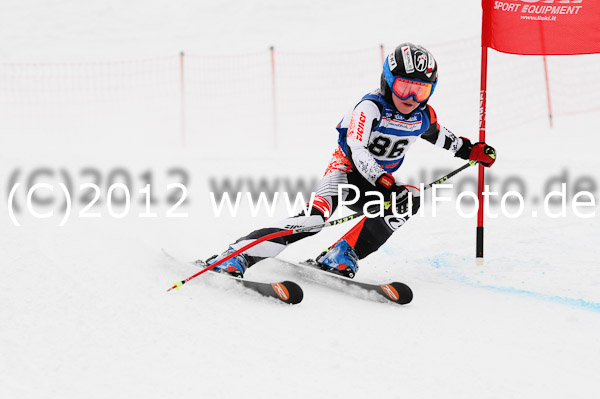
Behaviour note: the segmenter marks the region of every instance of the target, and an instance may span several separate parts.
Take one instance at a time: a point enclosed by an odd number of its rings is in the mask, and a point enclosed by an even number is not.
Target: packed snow
[[[253,217],[252,203],[242,201],[235,217],[227,210],[216,216],[210,193],[232,188],[244,192],[267,188],[282,192],[319,180],[336,145],[335,126],[348,106],[379,84],[379,71],[357,77],[357,84],[342,88],[343,104],[326,104],[313,120],[303,111],[294,128],[290,114],[279,119],[279,147],[271,145],[271,126],[244,118],[263,109],[264,104],[216,95],[214,112],[232,106],[232,121],[203,129],[192,94],[188,97],[186,141],[180,139],[178,92],[139,86],[143,93],[114,130],[106,129],[124,103],[67,101],[50,104],[42,87],[54,88],[53,78],[69,82],[63,75],[35,75],[49,86],[20,86],[18,99],[13,83],[30,64],[81,63],[142,59],[187,53],[220,56],[266,51],[272,45],[284,52],[322,56],[413,41],[440,50],[440,58],[452,60],[454,43],[470,52],[464,66],[440,67],[440,81],[431,102],[441,123],[459,134],[476,140],[479,90],[477,39],[480,27],[480,3],[464,4],[435,0],[412,2],[309,1],[304,3],[271,0],[86,2],[29,0],[0,6],[0,82],[3,86],[1,120],[0,174],[3,193],[0,229],[0,398],[269,398],[283,396],[291,398],[596,398],[600,368],[600,229],[596,119],[600,116],[598,58],[577,56],[549,59],[556,112],[551,129],[547,120],[543,75],[530,73],[536,93],[510,92],[512,69],[490,75],[487,141],[498,150],[498,160],[487,176],[498,197],[485,221],[485,262],[475,263],[475,217],[460,216],[474,209],[467,197],[456,209],[456,191],[444,190],[451,200],[433,204],[430,191],[423,212],[397,231],[381,250],[361,261],[357,279],[373,282],[401,281],[413,288],[414,301],[405,306],[367,300],[303,280],[291,267],[274,258],[249,268],[246,277],[262,281],[294,280],[304,289],[304,301],[292,307],[227,284],[198,277],[176,291],[166,292],[171,285],[198,271],[187,262],[219,253],[237,238],[289,214],[283,201],[276,203],[271,216],[264,207]],[[397,175],[400,181],[428,183],[464,163],[424,141],[414,145]],[[343,234],[351,222],[327,229],[286,249],[279,257],[290,262],[313,257]],[[516,66],[540,66],[540,58],[501,55],[490,50],[490,63]],[[472,166],[449,182],[473,191],[477,170]],[[525,198],[522,210],[514,203],[501,212],[501,197],[516,190]],[[300,104],[318,104],[318,96],[299,87],[293,100]],[[586,71],[586,85],[572,92],[571,69]],[[123,186],[116,186],[107,201],[108,182],[130,186],[131,206],[126,211]],[[103,189],[96,205],[83,209],[94,199],[94,188],[78,189],[83,183],[96,183]],[[70,218],[64,219],[67,203],[59,182],[74,193]],[[574,194],[590,192],[594,206],[575,205]],[[46,183],[31,198],[31,214],[25,189],[33,183]],[[553,190],[557,203],[544,210],[544,196]],[[174,108],[153,119],[162,109],[153,94]],[[152,206],[147,205],[145,184],[151,182]],[[566,182],[564,214],[559,191]],[[186,203],[177,206],[176,199],[185,191]],[[238,87],[243,98],[252,85]]]

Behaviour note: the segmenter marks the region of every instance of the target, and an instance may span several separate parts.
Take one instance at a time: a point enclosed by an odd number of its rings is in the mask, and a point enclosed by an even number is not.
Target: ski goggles
[[[396,96],[402,100],[406,100],[411,97],[416,101],[421,103],[427,101],[435,89],[436,83],[423,82],[416,80],[412,80],[400,77],[393,76],[390,70],[387,57],[385,63],[383,70],[384,70],[384,76],[388,85]]]

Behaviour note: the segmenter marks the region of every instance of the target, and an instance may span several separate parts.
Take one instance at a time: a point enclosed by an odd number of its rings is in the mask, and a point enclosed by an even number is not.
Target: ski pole
[[[173,283],[175,284],[166,291],[168,292],[174,289],[178,289],[187,282],[212,269],[232,258],[263,242],[277,238],[332,226],[344,223],[365,215],[365,211],[361,211],[345,217],[323,223],[318,225],[301,227],[294,229],[284,230],[266,235],[253,241],[216,262],[201,270],[195,274],[179,282]],[[475,164],[475,161],[469,161],[469,162],[440,178],[426,185],[423,190],[430,189],[433,185],[442,183],[464,170],[470,166]],[[399,202],[399,205],[408,200],[408,196]]]
[[[297,231],[291,229],[278,232],[272,233],[255,240],[241,248],[233,252],[227,256],[203,269],[197,273],[179,282],[175,283],[172,287],[167,290],[167,292],[174,289],[178,289],[184,284],[202,274],[212,269],[226,261],[242,253],[260,243],[272,239],[289,235],[293,234]]]
[[[322,225],[309,226],[296,229],[293,234],[298,233],[309,231],[318,228],[330,227],[331,226],[341,224],[365,215],[365,214],[370,212],[360,211],[346,217],[341,218],[321,224]],[[424,190],[430,189],[433,185],[442,183],[446,181],[467,168],[478,163],[475,161],[468,161],[467,163],[444,176],[424,186]],[[409,199],[406,197],[401,200],[397,205],[401,205]]]

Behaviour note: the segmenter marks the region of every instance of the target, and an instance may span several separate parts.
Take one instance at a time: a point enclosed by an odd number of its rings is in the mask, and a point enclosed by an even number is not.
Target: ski
[[[235,277],[227,274],[217,272],[213,272],[208,275],[217,276],[235,281],[244,287],[256,292],[263,296],[277,299],[288,304],[297,304],[301,302],[303,298],[303,290],[299,285],[291,281],[285,281],[272,283],[262,282]],[[201,261],[197,261],[192,264],[204,268],[208,266],[207,262]]]
[[[288,304],[297,304],[301,302],[303,298],[303,290],[299,285],[291,281],[285,281],[272,283],[260,282],[236,277],[221,273],[213,272],[210,276],[232,280],[236,283],[250,290],[258,293],[263,296],[273,298]],[[181,261],[162,249],[163,254],[172,261],[188,264],[192,266],[204,268],[208,266],[205,261],[187,262]],[[173,287],[177,289],[183,284],[181,283],[175,283]]]
[[[359,281],[325,271],[313,259],[309,259],[303,262],[293,263],[281,260],[281,261],[294,267],[299,271],[301,276],[321,285],[330,287],[349,294],[357,293],[366,291],[370,295],[365,299],[379,299],[384,298],[388,301],[398,304],[403,305],[410,303],[413,298],[413,293],[409,286],[400,282],[394,282],[383,284],[376,284]]]

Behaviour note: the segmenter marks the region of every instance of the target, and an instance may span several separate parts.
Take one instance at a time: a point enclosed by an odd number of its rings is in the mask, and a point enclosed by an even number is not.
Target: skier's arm
[[[488,168],[495,162],[496,156],[496,152],[494,148],[482,142],[472,144],[469,139],[462,137],[457,137],[447,129],[438,123],[435,112],[431,106],[427,105],[427,110],[431,124],[429,129],[420,137],[437,146],[453,152],[455,156],[463,159],[474,160],[482,164]]]
[[[371,131],[379,122],[381,118],[381,111],[375,103],[369,100],[365,100],[358,104],[352,113],[346,137],[347,146],[349,151],[348,157],[357,171],[367,180],[374,185],[381,176],[386,173],[382,167],[377,162],[367,148],[369,141]]]
[[[431,106],[427,105],[426,111],[428,114],[430,121],[430,126],[428,130],[420,136],[420,137],[433,144],[439,147],[450,151],[456,154],[457,151],[459,151],[463,144],[463,139],[457,137],[450,131],[446,128],[442,126],[437,122],[437,118],[435,112]]]

